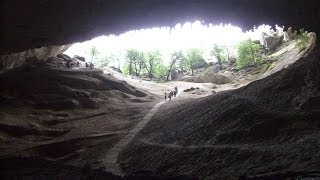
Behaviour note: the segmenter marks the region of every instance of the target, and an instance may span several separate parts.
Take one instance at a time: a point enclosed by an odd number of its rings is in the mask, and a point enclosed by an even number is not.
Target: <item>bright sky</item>
[[[222,24],[218,25],[204,25],[199,21],[191,23],[189,22],[182,24],[177,24],[174,28],[166,27],[136,30],[127,32],[118,36],[112,35],[98,37],[91,40],[80,43],[76,43],[64,53],[72,57],[76,55],[84,56],[89,62],[90,58],[89,47],[96,46],[99,52],[99,56],[102,57],[110,56],[112,54],[116,55],[124,59],[126,50],[133,48],[145,51],[149,51],[155,49],[159,49],[163,56],[163,61],[168,62],[170,57],[170,53],[176,50],[181,50],[185,51],[191,48],[199,48],[204,50],[204,58],[210,58],[210,50],[214,44],[225,45],[229,45],[233,46],[245,39],[248,38],[248,34],[244,33],[239,27],[232,26],[231,24],[225,25]]]

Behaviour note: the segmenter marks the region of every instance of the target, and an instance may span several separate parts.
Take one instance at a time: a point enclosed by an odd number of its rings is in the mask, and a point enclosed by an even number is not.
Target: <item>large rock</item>
[[[266,44],[265,43],[266,48],[270,51],[273,51],[282,44],[284,38],[283,35],[281,36],[266,36],[265,38],[265,42]]]
[[[186,76],[179,79],[182,81],[198,83],[206,83],[223,84],[230,83],[236,78],[230,73],[218,73],[210,72],[205,75],[193,76]]]
[[[52,57],[56,57],[58,54],[62,53],[68,49],[71,45],[70,43],[69,45],[55,46],[42,47],[40,48],[31,49],[22,52],[5,55],[0,56],[0,69],[5,69],[3,68],[9,69],[13,68],[18,67],[26,63],[28,59],[36,59],[40,60],[44,62],[50,58]]]
[[[85,57],[80,56],[78,55],[74,55],[74,57],[72,58],[85,62]]]
[[[201,60],[200,61],[200,62],[194,65],[194,69],[205,68],[203,67],[208,67],[208,63],[203,59]]]
[[[172,70],[171,73],[171,80],[174,80],[178,78],[178,72],[176,70]]]
[[[205,78],[207,82],[218,84],[224,84],[229,83],[233,81],[233,77],[229,76],[225,74],[219,73],[210,73],[206,76],[203,77]]]
[[[60,53],[62,54],[57,54],[57,57],[63,59],[65,61],[71,61],[71,57],[65,54]]]

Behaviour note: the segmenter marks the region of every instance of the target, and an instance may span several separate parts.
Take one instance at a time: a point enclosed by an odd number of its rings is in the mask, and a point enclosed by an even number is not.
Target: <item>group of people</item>
[[[170,101],[171,99],[176,97],[178,93],[178,89],[177,86],[173,89],[175,90],[170,91],[169,93],[165,92],[165,100],[169,99]]]
[[[88,68],[93,69],[94,67],[93,63],[90,63],[90,64],[86,62],[85,64],[87,69]]]

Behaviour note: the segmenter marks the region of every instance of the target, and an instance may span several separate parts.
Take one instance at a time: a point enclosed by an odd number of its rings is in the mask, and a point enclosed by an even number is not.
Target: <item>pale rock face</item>
[[[289,27],[287,31],[288,37],[290,39],[291,39],[295,36],[294,35],[292,31],[292,27]]]
[[[178,72],[176,70],[172,70],[171,73],[171,80],[174,80],[178,78]]]
[[[266,48],[271,51],[275,50],[277,47],[281,45],[284,39],[284,36],[266,36],[265,39],[266,44]]]
[[[0,69],[9,69],[13,68],[18,67],[26,63],[26,60],[31,58],[35,58],[41,61],[46,61],[51,57],[56,57],[57,55],[62,53],[68,49],[72,44],[67,44],[69,45],[55,46],[42,47],[40,48],[30,49],[22,52],[5,55],[0,56]]]

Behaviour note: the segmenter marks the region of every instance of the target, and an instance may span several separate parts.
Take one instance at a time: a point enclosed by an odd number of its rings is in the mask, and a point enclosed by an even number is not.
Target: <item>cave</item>
[[[245,0],[187,0],[183,1],[157,0],[141,0],[137,1],[121,0],[111,2],[102,0],[30,1],[4,0],[2,4],[0,63],[0,140],[1,146],[0,161],[1,165],[0,174],[4,179],[27,178],[90,179],[193,179],[214,178],[221,179],[275,179],[320,178],[320,135],[320,53],[319,49],[320,19],[320,7],[317,0],[302,1],[276,0],[251,1]],[[70,58],[62,54],[75,43],[86,41],[102,35],[118,35],[128,31],[156,27],[173,27],[178,23],[200,21],[204,24],[231,23],[247,31],[262,24],[284,25],[286,31],[289,27],[296,30],[303,28],[312,33],[313,43],[297,61],[276,72],[241,87],[193,100],[181,98],[180,104],[162,102],[160,96],[148,91],[149,86],[143,87],[143,83],[138,80],[130,83],[100,69],[70,70],[52,67],[56,59]],[[195,90],[190,88],[186,92]]]

